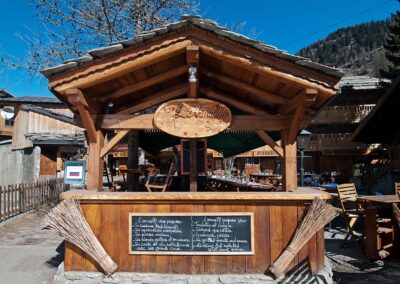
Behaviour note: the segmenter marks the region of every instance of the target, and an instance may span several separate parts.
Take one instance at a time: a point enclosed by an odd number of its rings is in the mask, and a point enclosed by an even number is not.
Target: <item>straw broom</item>
[[[108,277],[117,270],[117,265],[106,252],[103,247],[95,236],[89,225],[83,215],[79,202],[75,199],[68,199],[63,201],[49,212],[45,217],[44,221],[47,229],[55,231],[62,237],[69,242],[72,243],[81,249],[100,265]]]
[[[338,214],[334,208],[323,200],[317,197],[315,197],[312,203],[309,208],[307,213],[300,224],[297,228],[294,236],[290,244],[274,263],[269,268],[270,272],[277,278],[283,275],[288,266],[295,256],[304,245],[309,241],[312,236],[322,228]]]

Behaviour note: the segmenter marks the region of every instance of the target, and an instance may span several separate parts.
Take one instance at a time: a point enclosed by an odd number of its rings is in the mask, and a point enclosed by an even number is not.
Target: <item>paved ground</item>
[[[42,229],[42,219],[49,208],[44,208],[39,211],[20,216],[0,224],[0,283],[25,284],[43,284],[52,283],[54,275],[58,266],[62,260],[62,256],[58,253],[64,250],[60,246],[62,239],[52,233]],[[377,283],[400,283],[400,257],[389,260],[372,262],[358,252],[353,244],[349,244],[343,249],[340,248],[340,242],[344,235],[343,224],[338,220],[333,223],[332,229],[325,232],[326,242],[326,255],[331,261],[334,272],[334,281],[337,283],[353,283],[357,284],[366,283],[370,284]]]
[[[362,284],[366,283],[370,284],[377,283],[383,284],[390,283],[400,283],[400,256],[392,257],[393,258],[383,261],[371,261],[363,255],[364,251],[358,251],[354,243],[347,243],[344,248],[340,248],[341,242],[345,235],[344,226],[339,217],[337,217],[331,229],[325,231],[326,257],[331,260],[331,262],[334,274],[333,278],[336,283],[341,283]],[[363,249],[363,244],[361,244],[361,249]]]
[[[62,258],[56,250],[62,242],[62,239],[50,232],[42,229],[42,218],[46,213],[48,208],[44,208],[36,212],[26,214],[7,221],[0,224],[0,283],[25,284],[42,284],[53,283],[53,276]]]

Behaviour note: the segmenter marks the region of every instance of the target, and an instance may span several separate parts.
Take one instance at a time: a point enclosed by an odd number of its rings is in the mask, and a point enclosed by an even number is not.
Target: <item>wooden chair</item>
[[[172,162],[168,173],[164,183],[163,184],[157,183],[150,183],[150,175],[145,184],[146,189],[150,192],[159,190],[163,192],[165,192],[170,186],[172,182],[172,178],[176,169],[175,168],[175,164],[173,163]]]
[[[395,194],[399,194],[400,196],[400,182],[395,182]]]
[[[355,234],[354,229],[356,225],[365,212],[357,200],[357,192],[354,183],[349,183],[347,184],[341,184],[337,186],[338,195],[342,211],[341,213],[345,218],[346,223],[348,231],[344,239],[341,244],[342,248],[346,242],[350,239],[354,240],[358,246],[358,242],[364,235],[359,236]]]

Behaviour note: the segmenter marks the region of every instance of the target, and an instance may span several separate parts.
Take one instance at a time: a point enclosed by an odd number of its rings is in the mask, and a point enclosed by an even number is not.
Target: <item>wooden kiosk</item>
[[[118,266],[118,271],[194,274],[245,273],[263,273],[287,246],[306,207],[315,196],[330,198],[326,194],[307,188],[297,189],[296,138],[299,130],[307,126],[311,118],[336,92],[336,85],[342,75],[340,71],[317,64],[221,28],[213,22],[192,16],[185,16],[178,22],[138,36],[133,39],[113,44],[108,47],[92,50],[89,54],[42,72],[48,78],[51,91],[63,101],[69,104],[76,115],[78,122],[86,129],[89,147],[87,191],[72,191],[61,194],[61,199],[79,198],[84,213],[95,234]],[[102,192],[102,159],[131,130],[139,130],[139,145],[145,147],[153,144],[155,150],[178,144],[181,138],[190,139],[190,189],[186,192],[145,193],[139,192]],[[197,192],[196,141],[197,137],[206,137],[209,146],[230,156],[268,143],[282,159],[284,192],[233,193]],[[222,221],[227,216],[233,220],[243,215],[248,216],[248,235],[242,236],[250,247],[229,250],[228,246],[211,247],[209,251],[194,251],[189,248],[182,251],[157,251],[154,247],[135,251],[133,237],[138,221],[131,216],[180,216],[184,223],[187,216],[218,216]],[[307,262],[313,272],[318,272],[324,265],[324,238],[322,232],[315,235],[294,259],[290,269]],[[67,244],[65,254],[65,271],[95,271],[99,269],[90,258],[73,245]],[[105,144],[104,139],[106,131],[118,131],[115,137]],[[146,131],[157,129],[160,136],[146,135]],[[156,112],[144,111],[160,105]],[[229,236],[227,242],[240,237]],[[274,141],[282,140],[281,147]]]

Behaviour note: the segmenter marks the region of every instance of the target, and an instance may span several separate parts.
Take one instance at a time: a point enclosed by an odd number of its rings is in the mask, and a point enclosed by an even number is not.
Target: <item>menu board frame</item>
[[[129,225],[128,229],[129,233],[129,238],[128,243],[129,254],[140,255],[254,255],[255,251],[254,244],[255,246],[254,237],[254,212],[178,212],[169,212],[161,213],[157,212],[151,213],[133,212],[135,213],[129,212]],[[133,251],[132,248],[132,218],[133,216],[140,217],[140,216],[147,217],[151,216],[158,217],[180,216],[187,217],[198,216],[227,217],[232,216],[230,217],[246,216],[250,217],[250,233],[251,249],[247,251],[237,251],[239,252],[232,251],[228,252],[220,251],[158,251]]]

